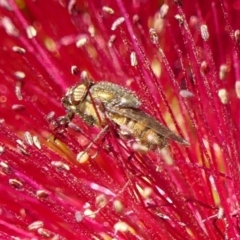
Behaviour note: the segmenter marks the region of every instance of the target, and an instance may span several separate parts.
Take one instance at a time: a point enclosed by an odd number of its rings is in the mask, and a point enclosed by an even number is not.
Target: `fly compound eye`
[[[87,88],[84,84],[80,84],[82,85],[79,85],[73,88],[68,95],[69,96],[69,100],[73,105],[77,105],[83,101],[87,93]]]

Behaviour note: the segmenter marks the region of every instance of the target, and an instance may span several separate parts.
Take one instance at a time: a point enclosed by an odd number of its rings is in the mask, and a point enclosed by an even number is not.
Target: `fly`
[[[95,83],[91,81],[87,80],[70,88],[62,99],[62,104],[68,110],[68,115],[59,119],[62,124],[70,122],[74,115],[79,115],[86,124],[104,129],[106,129],[109,120],[117,126],[118,132],[121,138],[131,139],[143,147],[145,151],[152,150],[159,148],[160,149],[166,146],[169,140],[172,140],[183,145],[189,145],[189,143],[181,137],[176,134],[163,125],[153,117],[140,109],[141,102],[135,94],[129,90],[121,86],[105,81]]]

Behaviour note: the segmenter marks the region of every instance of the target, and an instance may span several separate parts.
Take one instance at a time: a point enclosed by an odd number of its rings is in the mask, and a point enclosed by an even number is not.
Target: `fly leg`
[[[58,122],[60,126],[64,126],[68,125],[69,121],[70,123],[74,115],[74,113],[70,111],[64,116],[62,116],[57,118],[57,122]]]
[[[77,161],[80,161],[83,155],[88,152],[88,151],[100,138],[103,134],[107,132],[108,129],[108,125],[106,125],[97,135],[85,149],[85,150],[79,153],[78,153],[77,157]],[[92,158],[94,158],[98,155],[99,151],[98,149],[97,151]]]
[[[71,121],[74,115],[74,113],[72,112],[68,112],[66,115],[62,116],[59,117],[55,119],[54,116],[54,112],[53,114],[51,113],[46,116],[46,119],[49,123],[49,127],[50,129],[59,133],[63,132],[65,127],[69,126],[68,125]]]

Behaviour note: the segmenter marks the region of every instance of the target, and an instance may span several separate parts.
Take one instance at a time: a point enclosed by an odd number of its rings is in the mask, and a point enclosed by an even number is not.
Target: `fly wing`
[[[122,115],[136,121],[144,121],[148,127],[148,128],[152,129],[158,134],[164,137],[165,138],[170,139],[184,145],[189,145],[189,143],[181,137],[176,134],[160,123],[155,119],[151,116],[147,114],[139,109],[135,108],[123,108],[111,107],[111,109],[106,109],[110,112]]]

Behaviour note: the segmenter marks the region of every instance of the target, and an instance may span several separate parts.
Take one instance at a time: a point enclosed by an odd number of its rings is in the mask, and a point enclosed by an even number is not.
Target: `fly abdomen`
[[[167,139],[157,133],[152,129],[148,127],[148,123],[145,121],[137,121],[130,119],[126,125],[130,130],[131,128],[132,134],[140,143],[142,145],[152,150],[158,148],[163,148],[167,143]]]
[[[160,135],[156,133],[153,129],[147,128],[143,133],[140,140],[141,144],[147,146],[147,148],[153,150],[157,148],[161,149],[162,148],[166,146],[168,141],[167,140],[167,139]]]
[[[135,140],[148,149],[155,150],[153,149],[159,148],[163,148],[167,143],[167,139],[157,133],[152,129],[148,127],[148,123],[144,120],[138,121],[131,119],[116,113],[112,113],[108,115],[112,121],[119,126],[121,135],[125,137],[133,137]]]
[[[142,135],[146,129],[147,127],[146,123],[143,121],[137,121],[130,119],[129,120],[126,124],[126,125],[131,131],[135,138],[141,139]]]

